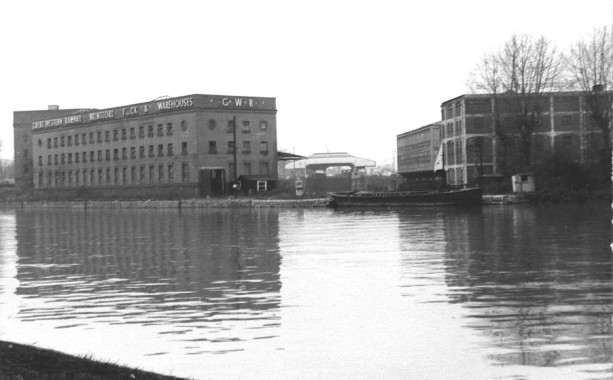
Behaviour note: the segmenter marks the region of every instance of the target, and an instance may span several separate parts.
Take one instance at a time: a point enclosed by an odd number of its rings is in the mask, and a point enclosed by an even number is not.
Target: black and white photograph
[[[212,379],[605,380],[613,378],[613,152],[613,0],[428,1],[132,0],[121,1],[31,0],[0,4],[0,87],[0,376],[0,380],[111,379],[207,380]]]

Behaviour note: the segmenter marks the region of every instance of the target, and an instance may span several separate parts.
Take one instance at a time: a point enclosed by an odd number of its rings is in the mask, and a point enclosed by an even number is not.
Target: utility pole
[[[238,164],[237,159],[237,131],[236,133],[237,125],[237,118],[235,115],[233,118],[233,141],[234,145],[233,150],[233,156],[234,168],[233,173],[234,181],[237,181],[237,168]]]

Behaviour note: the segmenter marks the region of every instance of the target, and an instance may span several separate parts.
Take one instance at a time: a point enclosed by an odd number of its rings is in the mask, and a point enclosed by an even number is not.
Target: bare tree
[[[572,46],[565,60],[572,87],[585,92],[584,102],[585,108],[595,126],[601,133],[600,145],[601,149],[600,160],[604,170],[610,169],[611,145],[611,123],[613,98],[612,87],[612,58],[613,50],[612,37],[606,26],[596,29],[588,38],[582,38]]]
[[[531,163],[532,135],[542,122],[542,114],[548,106],[547,93],[559,89],[561,76],[561,55],[550,41],[543,37],[534,38],[527,35],[513,35],[498,51],[484,55],[471,77],[468,87],[475,92],[492,94],[495,98],[493,114],[495,135],[502,144],[503,151],[513,163],[513,170],[526,170]],[[501,122],[504,116],[505,122]]]

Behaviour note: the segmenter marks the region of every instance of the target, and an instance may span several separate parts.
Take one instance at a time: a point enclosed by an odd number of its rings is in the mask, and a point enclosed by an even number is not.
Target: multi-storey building
[[[14,166],[15,184],[20,189],[29,189],[33,188],[34,184],[33,180],[34,176],[32,141],[32,122],[46,119],[59,118],[72,115],[79,109],[72,109],[60,110],[58,106],[50,105],[47,110],[25,111],[14,111]]]
[[[406,180],[406,184],[411,188],[432,188],[436,184],[435,170],[435,163],[441,142],[441,123],[437,122],[424,126],[420,128],[397,135],[397,171]]]
[[[484,94],[482,95],[463,95],[443,102],[441,106],[442,122],[442,144],[444,148],[444,167],[447,177],[447,183],[452,185],[477,184],[485,177],[491,178],[512,175],[514,168],[512,161],[516,159],[518,149],[508,150],[509,143],[520,144],[516,141],[507,141],[516,138],[510,133],[516,124],[513,106],[513,95],[506,94],[500,95]],[[581,162],[591,162],[596,160],[602,143],[601,133],[592,121],[587,111],[585,102],[586,92],[560,92],[545,94],[527,101],[538,101],[540,110],[536,127],[531,136],[530,152],[531,162],[536,162],[555,152],[563,155],[569,159]]]
[[[276,103],[274,98],[265,98],[207,95],[188,95],[100,110],[86,110],[60,113],[34,121],[30,124],[32,161],[31,183],[36,191],[46,197],[77,198],[95,198],[192,197],[223,193],[236,178],[255,175],[267,181],[275,182],[277,164]]]

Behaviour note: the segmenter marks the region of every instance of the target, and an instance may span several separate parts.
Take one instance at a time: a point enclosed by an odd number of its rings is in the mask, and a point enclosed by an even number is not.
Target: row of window
[[[170,183],[175,183],[175,166],[173,162],[167,164],[114,167],[96,168],[86,168],[73,170],[38,172],[38,188],[65,187],[98,186],[138,185]],[[180,182],[185,183],[189,182],[189,163],[185,162],[181,164],[181,175]],[[259,162],[259,174],[264,175],[269,175],[269,162]],[[248,175],[252,174],[252,162],[243,162],[243,174]],[[230,173],[234,172],[234,164],[230,162]]]
[[[242,125],[241,132],[244,133],[251,133],[251,122],[247,120],[244,121],[242,121]],[[235,129],[234,120],[227,120],[226,128],[226,132],[233,133]],[[212,130],[216,129],[216,120],[210,119],[207,124],[209,129]],[[266,121],[262,121],[258,124],[261,131],[266,131],[268,127]]]
[[[241,154],[251,154],[251,141],[242,141],[242,149]],[[208,154],[214,154],[218,153],[217,146],[217,141],[209,141],[208,150]],[[268,154],[268,142],[263,140],[260,144],[260,148],[259,152],[264,155]],[[235,145],[234,141],[227,141],[227,153],[234,153]]]
[[[136,129],[134,126],[129,128],[125,128],[102,131],[93,131],[85,133],[47,138],[46,147],[50,149],[67,146],[75,146],[99,143],[132,139],[137,139]],[[155,129],[153,124],[138,127],[138,138],[172,136],[173,134],[173,123],[167,123],[164,129],[164,124],[157,124],[157,129]],[[251,121],[242,121],[241,133],[251,133]],[[226,131],[230,133],[234,132],[234,120],[228,120]],[[216,120],[210,119],[208,123],[209,129],[214,130],[216,127]],[[261,121],[259,126],[262,131],[267,130],[267,122]],[[181,123],[181,128],[184,132],[187,128],[187,123],[184,119]],[[42,147],[43,143],[43,139],[38,139],[38,145]]]
[[[56,154],[47,156],[47,165],[60,165],[76,163],[87,163],[89,158],[89,162],[102,161],[111,161],[111,149],[106,149],[105,151],[101,150],[95,151],[86,151],[80,152]],[[158,144],[157,149],[157,157],[170,156],[174,156],[173,143],[167,144],[166,152],[164,152],[164,144]],[[113,149],[112,160],[128,159],[128,148],[125,147],[121,149],[121,157],[119,148]],[[155,145],[148,145],[148,157],[156,157]],[[182,142],[181,155],[188,155],[187,142]],[[136,147],[131,147],[129,158],[133,159],[137,158],[136,153]],[[145,158],[145,146],[139,146],[139,158]],[[43,155],[38,155],[38,165],[43,167]]]
[[[455,169],[449,169],[446,171],[447,179],[447,183],[451,185],[460,185],[464,183],[464,172],[463,168],[459,168]]]
[[[123,140],[124,141],[128,139],[128,130],[129,132],[129,139],[136,139],[136,127],[127,128],[91,132],[72,135],[61,136],[53,138],[49,137],[46,144],[47,148],[53,148],[76,145],[75,146],[99,143]],[[157,137],[173,136],[173,123],[167,123],[165,129],[163,124],[157,124]],[[154,125],[147,126],[147,137],[155,137]],[[138,127],[138,138],[145,138],[145,125]],[[186,121],[181,121],[182,129],[187,129]],[[43,145],[42,138],[37,141],[39,146]]]
[[[86,168],[78,170],[39,172],[38,177],[38,188],[65,187],[96,186],[127,185],[133,185],[169,183],[175,183],[174,163],[154,165],[144,166],[146,165],[128,167]],[[189,181],[189,163],[181,163],[181,182],[185,183]],[[148,169],[148,177],[146,175]]]
[[[123,147],[120,154],[119,148],[114,148],[111,155],[111,149],[102,150],[94,151],[73,152],[51,155],[47,155],[47,165],[60,165],[84,162],[83,163],[99,161],[107,161],[125,159],[137,159],[137,147],[130,147],[129,156],[127,147]],[[139,146],[138,158],[172,156],[174,155],[173,144],[169,143],[166,147],[166,152],[164,152],[164,144],[157,144],[157,155],[155,149],[155,145],[148,145],[148,152],[145,151],[145,146]],[[245,141],[242,145],[242,154],[251,154],[251,142]],[[209,154],[218,154],[216,141],[209,141]],[[264,141],[260,143],[260,153],[264,154],[268,154],[268,142]],[[188,155],[188,149],[187,142],[181,142],[181,155]],[[234,153],[234,142],[229,140],[227,153]],[[38,155],[38,165],[43,167],[43,155]]]

